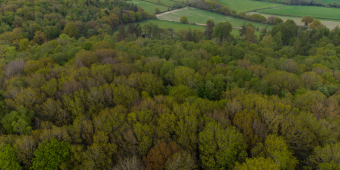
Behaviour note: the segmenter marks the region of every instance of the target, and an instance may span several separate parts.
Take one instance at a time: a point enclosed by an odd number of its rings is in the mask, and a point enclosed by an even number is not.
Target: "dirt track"
[[[182,10],[189,8],[187,7],[184,8],[173,10],[159,14],[156,15],[157,17],[162,16],[162,15],[171,13]]]

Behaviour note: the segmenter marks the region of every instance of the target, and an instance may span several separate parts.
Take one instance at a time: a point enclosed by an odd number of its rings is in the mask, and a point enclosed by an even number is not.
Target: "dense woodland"
[[[317,169],[340,170],[340,59],[340,28],[330,30],[320,24],[314,27],[299,27],[293,21],[275,22],[272,29],[264,28],[254,28],[251,23],[240,26],[233,26],[228,22],[216,23],[212,20],[207,21],[205,31],[195,30],[180,30],[175,32],[170,28],[161,28],[151,23],[142,26],[133,22],[155,17],[134,6],[121,1],[64,1],[3,1],[0,10],[0,56],[0,164],[2,169],[10,170],[29,169],[37,170],[48,169],[66,169],[160,170],[219,169],[253,170],[266,168],[272,170]],[[241,27],[238,35],[230,34],[233,27]],[[261,31],[259,36],[254,35],[256,29]]]

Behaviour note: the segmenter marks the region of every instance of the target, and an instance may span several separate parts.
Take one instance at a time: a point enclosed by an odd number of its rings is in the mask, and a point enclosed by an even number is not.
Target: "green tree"
[[[137,19],[136,18],[135,12],[131,11],[129,11],[129,16],[128,14],[129,22],[133,22]]]
[[[118,40],[120,41],[124,40],[127,36],[127,33],[126,33],[124,25],[121,25],[119,28],[119,33]]]
[[[132,88],[128,86],[122,85],[118,85],[118,86],[113,88],[113,93],[114,99],[113,97],[113,102],[118,105],[123,105],[127,106],[131,104],[135,99],[138,99],[139,95],[138,91],[133,88]]]
[[[181,18],[180,16],[180,23],[183,23],[188,24],[188,20],[186,16],[182,16]]]
[[[313,154],[309,156],[308,161],[308,165],[309,163],[310,167],[318,169],[327,169],[332,170],[339,169],[340,167],[340,143],[338,142],[333,144],[328,144],[322,147],[323,146],[318,146],[314,148],[314,152]]]
[[[197,94],[195,90],[193,90],[186,86],[182,85],[180,85],[172,87],[169,93],[169,97],[170,96],[174,97],[177,102],[182,103],[189,97],[193,97],[198,95]]]
[[[0,161],[1,169],[6,170],[21,170],[22,168],[16,157],[15,150],[13,147],[7,144],[2,143],[1,145],[0,143]]]
[[[123,23],[125,24],[129,22],[129,20],[128,16],[124,13],[123,13],[121,18]]]
[[[46,169],[57,170],[59,166],[62,162],[67,161],[69,158],[71,145],[67,142],[62,142],[56,141],[58,140],[53,137],[48,140],[40,143],[39,143],[38,147],[34,152],[34,156],[35,156],[32,161],[33,165],[32,164],[32,169],[37,170]]]
[[[193,41],[194,38],[193,35],[191,28],[189,26],[189,29],[185,37],[185,40],[188,41]]]
[[[141,14],[142,13],[137,12],[135,13],[136,17],[136,20],[139,21],[143,20],[143,18]]]
[[[138,23],[135,28],[135,33],[137,37],[137,38],[141,36],[142,32],[142,28],[139,23]],[[138,13],[138,12],[137,11],[137,13]]]
[[[296,158],[294,157],[292,152],[289,150],[289,146],[288,145],[285,141],[283,137],[273,135],[269,135],[266,139],[264,145],[264,151],[266,156],[269,157],[280,166],[280,169],[294,170],[298,162]]]
[[[222,22],[218,23],[215,27],[215,29],[213,33],[213,36],[219,38],[220,42],[223,42],[228,39],[232,30],[232,24],[231,26],[230,22],[226,21],[227,22]]]
[[[160,9],[158,8],[156,8],[155,11],[156,14],[160,13]]]
[[[213,28],[215,25],[213,20],[209,19],[206,23],[205,32],[206,37],[210,40],[212,37],[213,31],[214,33]]]
[[[312,23],[313,19],[313,17],[309,16],[307,16],[305,17],[300,21],[305,23],[305,26],[308,26],[309,23]]]
[[[47,41],[47,37],[45,33],[40,31],[37,31],[37,33],[36,31],[32,41],[40,45],[46,42]]]
[[[323,23],[322,25],[321,22],[318,20],[312,20],[314,21],[310,23],[309,28],[312,29],[320,29],[324,27]]]
[[[279,164],[278,166],[274,161],[269,158],[257,157],[259,158],[248,159],[242,164],[236,163],[234,170],[263,170],[264,166],[266,169],[267,170],[280,170]]]
[[[63,33],[69,36],[69,37],[73,37],[77,38],[79,34],[79,31],[77,26],[72,22],[71,22],[69,23],[65,26],[65,27],[63,31]]]
[[[219,123],[214,122],[210,122],[204,127],[203,131],[199,133],[199,142],[200,158],[204,167],[210,169],[222,169],[226,168],[229,169],[233,167],[236,161],[243,161],[247,157],[246,146],[247,148],[245,141],[244,141],[241,133],[237,131],[234,127],[223,128]]]
[[[2,118],[1,122],[4,128],[6,129],[7,133],[29,134],[30,134],[32,127],[32,120],[34,116],[34,112],[29,110],[23,106],[19,106],[17,109],[17,111],[13,111],[7,114]]]

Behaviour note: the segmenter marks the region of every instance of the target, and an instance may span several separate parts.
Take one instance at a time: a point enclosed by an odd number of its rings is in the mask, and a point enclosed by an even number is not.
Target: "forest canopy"
[[[273,169],[340,169],[340,117],[340,68],[340,31],[338,27],[330,30],[317,22],[305,22],[316,27],[297,26],[294,21],[277,22],[272,28],[256,28],[250,23],[236,26],[228,22],[215,23],[212,19],[206,22],[205,31],[193,29],[175,31],[171,28],[162,28],[152,22],[142,25],[136,22],[153,17],[137,6],[121,1],[56,1],[52,2],[38,1],[4,1],[0,9],[0,158],[0,165],[5,169],[111,169],[118,170],[131,168],[135,170],[150,169],[222,169],[249,170],[266,168]],[[234,27],[240,27],[236,35],[232,33]],[[256,36],[255,29],[260,29],[260,34]]]

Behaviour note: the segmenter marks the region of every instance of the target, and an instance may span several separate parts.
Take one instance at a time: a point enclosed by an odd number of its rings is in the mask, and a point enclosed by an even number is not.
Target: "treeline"
[[[75,36],[79,37],[83,36],[88,37],[95,35],[106,33],[112,33],[112,30],[120,25],[155,17],[153,16],[149,16],[147,12],[137,6],[121,1],[103,1],[90,0],[86,1],[52,1],[54,2],[36,1],[32,2],[28,1],[3,1],[0,10],[1,14],[0,19],[1,23],[0,28],[0,33],[6,32],[7,35],[3,34],[0,39],[3,40],[7,37],[11,37],[15,41],[19,35],[10,35],[15,32],[23,32],[22,35],[29,40],[31,40],[36,36],[42,36],[43,41],[56,39],[60,35],[68,24],[72,24],[73,31],[76,31]],[[39,31],[39,35],[35,34]]]
[[[222,14],[229,15],[235,15],[236,13],[237,12],[233,10],[232,12],[229,8],[229,7],[223,5],[217,1],[205,1],[197,0],[193,0],[189,2],[186,3],[190,6],[205,10]]]

